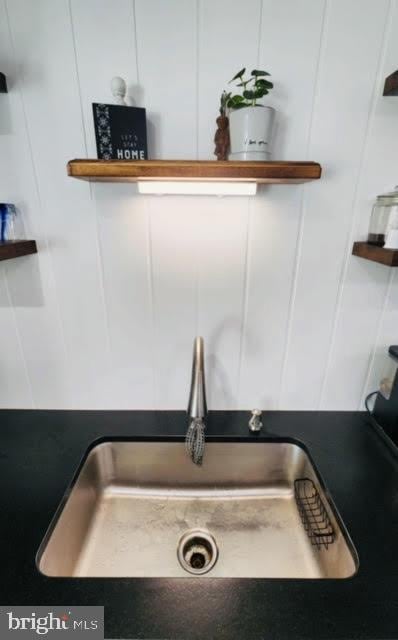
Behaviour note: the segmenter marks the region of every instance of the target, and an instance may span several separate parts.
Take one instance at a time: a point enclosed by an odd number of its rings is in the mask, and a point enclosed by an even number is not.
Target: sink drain
[[[183,534],[178,544],[177,553],[179,561],[184,570],[197,575],[203,574],[209,571],[216,563],[218,556],[218,549],[214,539],[208,532],[198,529],[196,530],[191,530]]]

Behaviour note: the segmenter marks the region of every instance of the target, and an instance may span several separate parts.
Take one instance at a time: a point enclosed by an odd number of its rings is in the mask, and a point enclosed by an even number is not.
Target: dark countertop
[[[258,438],[265,441],[268,434],[296,438],[307,447],[330,492],[356,547],[360,562],[359,572],[352,578],[345,580],[217,579],[206,578],[154,579],[44,578],[35,567],[35,555],[57,507],[84,453],[93,440],[102,437],[182,436],[187,426],[184,412],[19,411],[3,410],[0,414],[1,434],[0,457],[0,537],[2,548],[0,592],[0,605],[105,605],[105,638],[191,640],[397,640],[398,634],[398,458],[369,424],[365,414],[345,412],[271,412],[264,415],[265,432]],[[248,412],[212,412],[207,429],[207,436],[248,437]]]

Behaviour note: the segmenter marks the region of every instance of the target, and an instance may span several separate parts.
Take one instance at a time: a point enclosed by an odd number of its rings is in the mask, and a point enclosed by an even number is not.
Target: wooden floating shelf
[[[11,240],[13,241],[0,242],[0,260],[5,260],[9,259],[37,253],[37,248],[35,240]]]
[[[0,93],[7,93],[8,91],[7,87],[6,76],[2,73],[0,71]]]
[[[169,160],[144,160],[138,161],[120,160],[100,160],[78,159],[69,161],[67,166],[68,176],[91,181],[130,181],[135,182],[139,180],[150,181],[234,181],[264,183],[301,183],[313,180],[319,179],[321,175],[321,167],[317,162],[259,161],[211,161]]]
[[[386,249],[382,247],[364,242],[355,242],[353,248],[352,254],[356,256],[388,266],[393,267],[398,267],[398,249]]]
[[[386,78],[384,86],[383,95],[386,96],[398,96],[398,70],[396,71]]]

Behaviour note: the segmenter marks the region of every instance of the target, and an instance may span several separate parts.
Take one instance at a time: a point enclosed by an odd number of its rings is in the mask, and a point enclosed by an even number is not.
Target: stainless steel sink
[[[182,442],[132,442],[110,441],[98,444],[88,452],[79,472],[52,522],[38,553],[37,562],[40,571],[47,576],[100,577],[171,577],[322,578],[348,578],[357,571],[357,556],[342,522],[326,493],[321,481],[304,449],[290,442],[207,442],[203,467],[195,466],[187,456]]]

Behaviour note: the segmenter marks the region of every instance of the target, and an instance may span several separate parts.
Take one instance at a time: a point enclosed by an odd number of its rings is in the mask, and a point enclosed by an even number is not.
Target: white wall
[[[59,0],[0,0],[0,68],[9,78],[10,94],[0,97],[0,201],[14,201],[23,213],[29,236],[38,240],[39,255],[0,263],[0,407],[79,408],[184,408],[187,400],[193,337],[200,332],[206,340],[210,408],[355,409],[361,406],[364,393],[376,386],[387,345],[398,341],[398,279],[393,270],[350,256],[353,239],[365,239],[373,197],[398,183],[398,98],[382,98],[383,78],[398,67],[398,0]],[[281,159],[315,160],[323,164],[323,179],[306,185],[267,187],[254,199],[238,198],[148,197],[133,195],[130,184],[88,184],[67,178],[65,164],[70,158],[95,156],[91,102],[110,100],[109,81],[116,74],[126,78],[131,96],[148,110],[152,158],[212,158],[219,93],[236,70],[244,65],[270,69],[276,86],[268,101],[280,111],[274,156]]]

